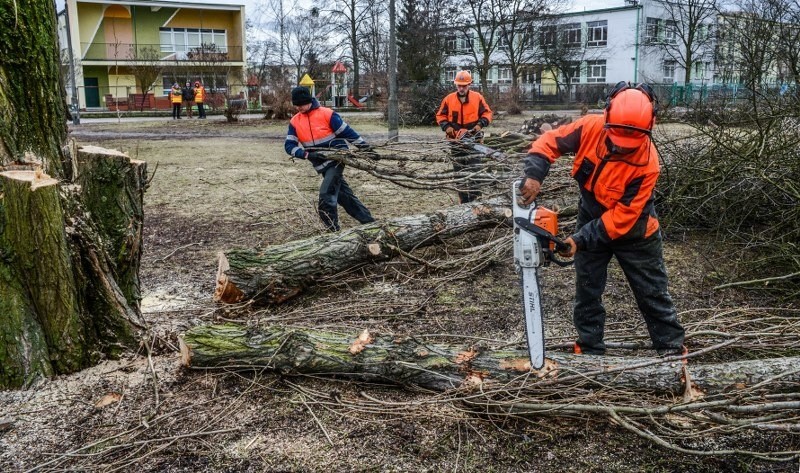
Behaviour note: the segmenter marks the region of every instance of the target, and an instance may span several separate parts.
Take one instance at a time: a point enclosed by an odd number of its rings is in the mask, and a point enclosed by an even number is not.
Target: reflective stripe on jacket
[[[476,91],[469,90],[466,96],[466,100],[462,103],[456,92],[449,94],[443,99],[439,108],[436,114],[436,121],[444,131],[449,125],[456,130],[473,128],[476,124],[480,123],[482,127],[488,126],[493,117],[493,113],[482,95]]]
[[[205,90],[203,86],[200,86],[195,88],[195,103],[203,103],[204,101],[205,94]]]
[[[329,108],[320,106],[319,102],[313,97],[311,108],[306,112],[296,114],[291,118],[285,142],[285,151],[290,155],[296,158],[304,159],[307,151],[318,151],[326,149],[347,149],[349,141],[359,148],[368,146],[357,132],[344,122],[340,115]],[[334,162],[330,160],[310,158],[311,163],[317,172],[321,173]]]
[[[548,173],[550,164],[563,154],[575,153],[571,175],[578,182],[581,192],[581,208],[589,214],[593,220],[578,231],[573,237],[579,249],[594,249],[600,243],[609,243],[614,240],[648,238],[660,228],[654,208],[654,188],[660,173],[658,152],[648,139],[634,153],[623,155],[609,153],[603,115],[589,115],[569,124],[547,132],[532,144],[525,162],[525,172],[526,176],[542,181]]]

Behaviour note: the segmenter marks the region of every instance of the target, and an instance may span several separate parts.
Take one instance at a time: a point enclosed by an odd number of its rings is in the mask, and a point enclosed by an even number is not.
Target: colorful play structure
[[[364,96],[359,99],[352,95],[347,89],[346,75],[347,70],[342,62],[336,61],[331,70],[331,82],[321,90],[317,91],[315,87],[315,82],[307,73],[301,78],[299,85],[309,88],[313,94],[321,103],[335,107],[340,107],[345,106],[347,102],[351,105],[357,108],[365,108],[367,100],[372,96],[368,95]],[[324,99],[329,96],[329,100]]]

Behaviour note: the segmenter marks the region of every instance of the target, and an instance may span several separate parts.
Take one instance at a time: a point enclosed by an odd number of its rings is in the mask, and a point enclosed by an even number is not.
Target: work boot
[[[688,349],[685,345],[681,345],[681,347],[675,348],[657,348],[656,350],[659,356],[664,358],[671,357],[681,356],[683,358],[681,360],[683,364],[687,364],[686,356],[689,354]]]

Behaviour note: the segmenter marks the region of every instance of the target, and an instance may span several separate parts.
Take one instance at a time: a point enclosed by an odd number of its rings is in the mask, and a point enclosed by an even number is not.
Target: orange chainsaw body
[[[537,207],[535,213],[534,224],[544,229],[552,235],[557,235],[558,227],[557,214],[553,211],[544,207]],[[549,245],[550,250],[555,250],[555,243],[550,240]]]

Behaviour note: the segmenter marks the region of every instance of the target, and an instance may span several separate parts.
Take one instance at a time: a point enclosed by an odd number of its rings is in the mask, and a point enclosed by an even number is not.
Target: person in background
[[[181,106],[182,100],[181,89],[178,83],[176,81],[172,86],[169,95],[172,106],[172,116],[173,120],[181,118]]]
[[[444,98],[436,114],[436,121],[445,133],[448,140],[455,140],[451,149],[454,171],[459,172],[472,170],[481,163],[481,159],[456,141],[460,139],[467,133],[479,139],[484,135],[480,131],[491,123],[493,117],[493,113],[482,95],[475,91],[470,90],[472,79],[469,71],[463,70],[456,73],[454,81],[457,90]],[[460,204],[470,202],[478,198],[481,194],[474,185],[468,183],[465,190],[458,192]]]
[[[545,133],[532,143],[525,161],[524,171],[526,176],[520,189],[523,204],[528,205],[539,195],[542,183],[554,161],[563,154],[574,154],[571,174],[581,188],[576,232],[565,241],[570,248],[561,255],[573,256],[576,275],[576,293],[573,311],[573,319],[579,338],[574,346],[575,353],[605,354],[604,333],[606,311],[602,303],[607,277],[607,269],[612,256],[616,258],[631,288],[655,349],[662,356],[688,354],[684,344],[685,331],[679,322],[668,288],[668,281],[662,251],[662,237],[654,206],[654,189],[660,173],[659,154],[651,142],[651,134],[655,122],[657,99],[652,89],[645,84],[633,85],[620,81],[607,97],[604,115],[587,115],[570,124]]]
[[[203,85],[197,80],[194,85],[194,90],[195,94],[194,101],[197,106],[198,110],[198,119],[206,119],[206,115],[204,107],[205,93],[205,89]]]
[[[188,118],[192,118],[192,114],[193,110],[195,95],[194,89],[191,86],[191,82],[187,81],[181,92],[182,96],[183,104],[186,110],[187,116]]]
[[[360,151],[361,155],[371,159],[378,159],[377,155],[355,130],[345,123],[339,114],[326,107],[322,107],[306,87],[295,87],[291,92],[291,99],[297,113],[290,120],[285,141],[285,152],[294,158],[307,159],[317,172],[323,179],[319,190],[318,215],[328,230],[333,232],[340,229],[337,206],[341,205],[347,213],[362,224],[373,222],[374,219],[367,207],[357,198],[343,176],[344,164],[326,158],[324,151],[345,150],[349,148],[348,143],[353,143]]]

